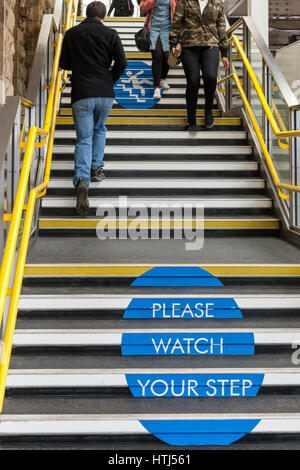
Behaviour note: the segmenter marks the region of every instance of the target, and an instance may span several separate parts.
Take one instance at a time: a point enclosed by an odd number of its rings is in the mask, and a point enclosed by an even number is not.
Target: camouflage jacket
[[[226,27],[224,13],[223,0],[209,0],[201,16],[199,4],[199,0],[178,0],[175,11],[173,20],[170,31],[170,43],[171,47],[175,47],[179,41],[183,47],[202,46],[219,46],[222,58],[227,56],[227,42]]]

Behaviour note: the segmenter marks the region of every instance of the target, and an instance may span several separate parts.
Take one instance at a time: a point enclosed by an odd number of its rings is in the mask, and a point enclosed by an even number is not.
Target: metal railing
[[[59,0],[54,11],[54,15],[45,15],[42,24],[36,53],[28,89],[28,99],[18,99],[12,101],[11,120],[14,129],[18,115],[18,135],[15,139],[17,143],[14,149],[13,162],[16,167],[19,160],[21,170],[20,174],[16,170],[16,179],[19,183],[13,188],[15,194],[10,190],[11,201],[2,209],[4,221],[10,221],[5,246],[0,273],[0,322],[2,334],[0,364],[0,411],[2,410],[7,374],[10,358],[14,331],[28,245],[34,220],[34,214],[37,209],[36,201],[45,194],[49,180],[56,120],[62,84],[62,71],[59,71],[59,60],[62,43],[62,27],[66,30],[76,24],[78,0]],[[29,178],[36,162],[34,182]],[[56,40],[52,44],[52,25],[56,34]],[[50,57],[48,49],[55,46],[55,52]],[[50,79],[50,83],[45,83],[44,77],[45,71]],[[26,121],[26,108],[30,109],[30,119]],[[24,151],[21,163],[19,145]],[[5,136],[13,134],[7,128]],[[2,164],[2,179],[6,175]],[[47,93],[47,99],[43,99],[45,89]],[[24,112],[20,115],[19,111],[22,107]],[[12,213],[6,212],[12,206]],[[35,117],[35,125],[30,121]],[[24,212],[26,217],[22,218]],[[14,110],[16,111],[14,120]]]
[[[228,29],[230,70],[225,73],[220,68],[218,90],[219,100],[223,113],[228,115],[240,112],[241,108],[245,110],[248,122],[254,133],[259,153],[265,164],[271,179],[280,197],[280,207],[286,218],[290,227],[296,230],[300,230],[300,173],[297,167],[297,161],[300,155],[299,140],[300,135],[299,102],[282,74],[252,18],[244,17]]]

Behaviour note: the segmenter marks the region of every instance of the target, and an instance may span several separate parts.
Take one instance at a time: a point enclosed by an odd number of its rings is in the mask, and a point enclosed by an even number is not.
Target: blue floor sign
[[[220,280],[208,272],[201,268],[195,267],[155,267],[146,272],[133,281],[132,286],[140,286],[147,287],[145,286],[168,287],[222,287],[223,285]]]
[[[153,99],[154,87],[152,73],[152,68],[146,63],[142,61],[128,61],[127,68],[121,77],[114,86],[115,98],[118,104],[127,109],[148,109],[157,105],[159,101]],[[164,93],[162,89],[160,93]]]
[[[126,374],[126,381],[133,396],[141,398],[238,398],[255,397],[261,388],[265,374],[245,373],[225,373],[150,373]],[[217,332],[206,330],[202,331],[189,329],[189,332],[164,332],[122,333],[121,350],[123,356],[202,356],[255,355],[254,333],[244,332]],[[242,419],[180,419],[157,420],[139,420],[146,430],[169,445],[228,445],[240,439],[250,432],[259,424],[260,420]],[[133,298],[124,312],[123,319],[149,319],[182,320],[192,319],[201,321],[207,319],[240,319],[244,317],[234,298],[199,297],[161,297]],[[200,267],[170,267],[153,267],[134,280],[132,286],[139,287],[223,287],[222,281]]]
[[[262,384],[264,378],[264,374],[217,373],[197,374],[126,374],[126,381],[131,392],[134,397],[193,397],[251,397],[256,396]]]
[[[250,432],[259,424],[260,420],[251,419],[213,420],[140,420],[140,423],[152,434],[164,442],[170,445],[229,445],[243,437]]]
[[[235,300],[231,298],[200,298],[136,298],[132,299],[123,316],[124,319],[148,318],[159,319],[210,319],[217,318],[221,319],[230,318],[242,318],[242,314]]]
[[[131,355],[155,355],[159,356],[190,355],[196,355],[200,356],[209,355],[253,355],[255,350],[254,335],[250,333],[193,333],[188,333],[123,333],[122,338],[121,347],[122,355],[126,356]]]

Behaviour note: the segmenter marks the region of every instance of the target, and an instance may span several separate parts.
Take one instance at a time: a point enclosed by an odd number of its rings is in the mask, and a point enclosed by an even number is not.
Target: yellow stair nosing
[[[135,109],[117,108],[113,108],[110,113],[110,116],[127,115],[125,116],[152,115],[161,115],[170,117],[170,115],[178,116],[187,116],[187,112],[185,108],[179,109],[159,109],[155,108],[149,109]],[[72,115],[72,108],[60,108],[60,116],[68,115]],[[221,113],[219,109],[214,109],[212,114],[216,117],[221,117]],[[204,109],[200,110],[197,110],[197,116],[204,116]]]
[[[186,117],[148,117],[137,117],[109,117],[107,120],[107,124],[115,124],[119,125],[130,124],[138,124],[136,125],[145,124],[186,124]],[[215,125],[241,125],[241,118],[232,118],[216,117],[215,121]],[[73,117],[58,117],[56,121],[58,125],[59,124],[73,124]],[[199,118],[196,120],[200,123],[204,123],[204,118]]]
[[[243,219],[237,220],[215,219],[208,220],[198,220],[184,221],[178,220],[176,226],[179,227],[184,227],[184,223],[190,222],[186,226],[210,228],[221,228],[228,229],[233,228],[237,229],[244,228],[257,229],[261,228],[265,229],[270,228],[279,228],[280,222],[278,219],[260,219],[252,220]],[[53,219],[45,218],[39,220],[39,228],[96,228],[101,219]],[[158,227],[157,222],[159,222],[159,227],[162,227],[162,220],[146,220],[126,219],[126,227],[133,222],[140,222],[141,227]],[[105,223],[110,223],[110,226],[118,228],[120,220],[115,220],[103,219]],[[174,227],[174,221],[170,221],[171,228]],[[164,227],[169,226],[164,221]]]
[[[300,277],[300,264],[201,264],[175,264],[171,263],[165,264],[146,264],[113,264],[109,263],[103,264],[96,263],[92,264],[88,263],[75,263],[71,264],[26,264],[24,275],[26,277],[60,277],[92,277],[96,276],[101,277],[135,277],[140,276],[151,269],[157,267],[198,267],[205,270],[214,276],[229,277],[239,277],[243,276],[258,277]]]

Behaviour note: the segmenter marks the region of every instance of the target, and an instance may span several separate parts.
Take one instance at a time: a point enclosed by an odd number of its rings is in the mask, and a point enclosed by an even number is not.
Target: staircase
[[[182,68],[170,70],[168,82],[171,86],[157,105],[150,107],[151,89],[146,87],[144,106],[124,94],[117,85],[115,103],[109,118],[105,162],[106,179],[100,183],[92,183],[89,191],[91,215],[84,219],[76,217],[72,176],[75,133],[72,120],[69,87],[62,94],[56,133],[50,184],[41,206],[38,236],[28,255],[3,410],[0,421],[0,448],[191,449],[284,449],[300,448],[300,380],[298,349],[300,342],[300,250],[280,237],[280,220],[275,214],[272,199],[240,118],[223,118],[215,101],[215,128],[192,135],[185,132],[185,81]],[[143,220],[144,239],[121,239],[117,236],[134,221],[132,217],[124,220],[118,197],[148,213],[156,203],[164,210],[174,203],[204,205],[204,220],[200,221],[193,215],[191,223],[194,228],[199,222],[204,231],[204,247],[200,250],[186,250],[186,239],[176,239],[176,219]],[[125,47],[131,71],[138,70],[138,62],[151,65],[149,55],[136,52],[133,35],[142,25],[139,19],[108,20],[108,25],[117,29]],[[96,233],[99,222],[99,205],[117,218],[111,222],[116,231],[116,239],[99,240]],[[199,100],[198,122],[203,124],[203,92],[201,88]],[[155,239],[145,237],[155,225],[160,235]],[[162,239],[161,229],[170,228],[171,239]]]

